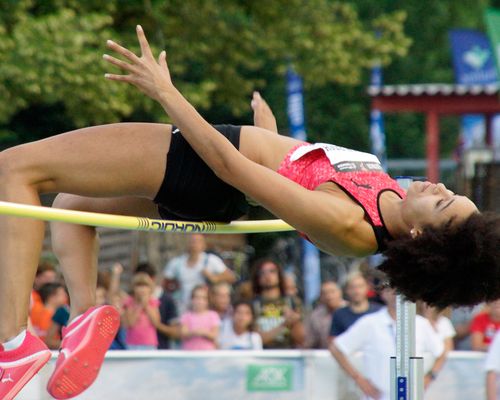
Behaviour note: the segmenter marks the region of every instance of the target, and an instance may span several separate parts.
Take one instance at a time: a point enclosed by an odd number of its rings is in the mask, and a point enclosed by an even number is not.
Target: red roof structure
[[[427,176],[431,182],[439,182],[439,118],[443,115],[482,114],[486,116],[487,122],[487,143],[491,144],[491,117],[500,112],[500,84],[478,85],[430,84],[412,84],[410,85],[399,85],[369,86],[368,93],[372,99],[371,107],[382,112],[393,112],[397,113],[408,112],[426,113],[426,142]]]

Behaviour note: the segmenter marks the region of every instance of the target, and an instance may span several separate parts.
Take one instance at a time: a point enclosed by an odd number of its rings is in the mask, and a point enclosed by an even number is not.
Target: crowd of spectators
[[[108,272],[99,272],[96,296],[97,304],[111,304],[118,308],[122,316],[121,327],[110,349],[132,350],[173,349],[193,350],[328,349],[339,364],[368,397],[385,398],[388,389],[379,383],[388,381],[388,368],[380,368],[378,360],[395,354],[395,293],[389,289],[376,290],[371,279],[360,272],[351,273],[343,286],[332,280],[322,281],[320,296],[314,306],[306,309],[300,297],[295,276],[283,270],[282,266],[272,258],[263,258],[254,262],[250,269],[251,275],[247,281],[238,281],[233,271],[215,254],[207,252],[204,235],[192,234],[189,238],[185,253],[169,261],[161,271],[147,263],[139,264],[130,277],[124,278],[124,268],[116,263]],[[417,337],[417,350],[427,358],[425,365],[425,385],[429,385],[438,375],[445,363],[448,352],[455,349],[488,352],[486,367],[487,377],[488,399],[495,399],[500,387],[500,299],[477,307],[448,310],[437,310],[422,304],[416,304],[419,314],[416,325]],[[30,319],[31,329],[54,350],[60,346],[62,328],[67,324],[70,316],[67,292],[56,268],[51,263],[41,263],[38,269],[32,293]],[[351,364],[349,356],[358,351],[363,351],[365,370],[362,374]]]

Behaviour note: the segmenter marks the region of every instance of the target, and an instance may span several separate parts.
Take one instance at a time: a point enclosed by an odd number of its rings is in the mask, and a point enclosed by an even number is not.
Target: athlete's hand
[[[106,54],[103,55],[104,60],[120,68],[129,74],[105,74],[105,78],[111,80],[127,82],[135,86],[144,93],[155,100],[159,101],[161,94],[172,89],[173,86],[166,60],[166,52],[162,51],[159,56],[157,61],[154,57],[142,28],[139,24],[136,29],[141,49],[141,56],[139,57],[131,51],[110,40],[107,41],[107,47],[125,58],[127,62]]]

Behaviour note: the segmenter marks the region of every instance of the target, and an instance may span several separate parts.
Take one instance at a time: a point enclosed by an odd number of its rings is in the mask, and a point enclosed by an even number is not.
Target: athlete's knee
[[[55,198],[52,205],[55,208],[74,210],[78,210],[82,206],[83,202],[83,198],[81,196],[65,193],[59,193]]]
[[[16,167],[17,161],[14,153],[11,148],[0,152],[0,182],[6,183],[14,178],[16,173]]]
[[[0,152],[0,182],[5,185],[11,186],[15,189],[19,185],[29,184],[34,183],[37,177],[34,176],[33,172],[37,170],[36,165],[33,164],[34,161],[33,154],[28,150],[26,145],[20,145],[4,150]]]
[[[94,227],[56,222],[51,222],[51,229],[52,249],[58,258],[74,255],[74,250],[88,240],[95,241],[97,237],[96,231]],[[59,193],[53,201],[52,207],[56,208],[72,210],[80,210],[85,209],[85,202],[86,198],[81,196],[64,193]]]

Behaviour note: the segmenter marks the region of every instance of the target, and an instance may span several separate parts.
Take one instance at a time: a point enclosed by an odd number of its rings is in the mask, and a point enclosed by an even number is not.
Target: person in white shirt
[[[496,334],[494,339],[488,350],[488,351],[485,363],[486,377],[486,384],[487,400],[500,400],[500,330]]]
[[[178,308],[180,314],[184,313],[187,309],[190,302],[191,292],[195,286],[205,284],[214,284],[220,282],[234,283],[235,277],[232,271],[228,269],[220,257],[206,252],[206,242],[204,236],[200,234],[190,234],[188,240],[187,253],[173,259],[168,262],[163,272],[164,278],[164,286],[166,291],[173,292]]]
[[[364,394],[364,399],[388,400],[390,396],[390,357],[395,356],[396,350],[395,346],[396,338],[396,296],[394,290],[387,288],[382,291],[381,296],[388,306],[376,312],[362,317],[353,324],[347,331],[333,339],[329,347],[330,351],[344,371],[353,379]],[[443,343],[425,318],[417,315],[416,320],[416,354],[424,357],[424,361],[429,361],[425,364],[434,364],[434,360],[442,354],[444,349]],[[358,371],[347,357],[359,351],[363,352],[364,372]],[[427,370],[432,370],[433,366]]]
[[[254,319],[253,309],[250,303],[246,302],[237,302],[234,306],[233,317],[233,321],[229,328],[221,332],[219,339],[219,348],[229,350],[262,350],[263,346],[262,339],[260,335],[252,330]]]
[[[443,367],[446,361],[448,353],[454,349],[454,338],[456,334],[456,331],[450,319],[445,316],[446,310],[440,310],[435,307],[432,307],[423,302],[417,302],[417,309],[422,316],[428,320],[435,331],[443,342],[445,350],[441,356],[436,361],[432,370],[425,375],[425,384],[426,388],[433,380],[435,380],[439,372]]]

